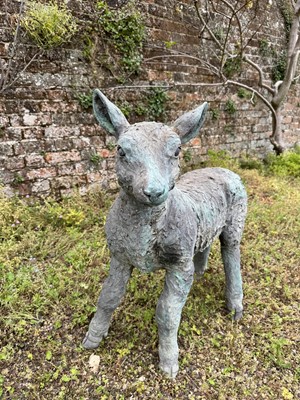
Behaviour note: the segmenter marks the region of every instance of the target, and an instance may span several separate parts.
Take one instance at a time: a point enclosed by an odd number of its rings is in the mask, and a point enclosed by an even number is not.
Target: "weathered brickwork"
[[[57,197],[67,195],[76,187],[82,195],[92,188],[116,189],[117,185],[114,173],[114,139],[105,136],[103,131],[96,125],[91,108],[84,108],[78,99],[80,95],[90,93],[92,88],[99,87],[115,101],[126,101],[132,104],[141,102],[146,91],[143,87],[149,85],[173,86],[168,91],[169,100],[166,106],[167,120],[173,120],[181,113],[194,107],[206,99],[210,104],[210,114],[201,136],[193,141],[190,151],[196,157],[205,158],[209,149],[226,150],[235,156],[243,154],[254,154],[261,158],[272,149],[268,138],[271,133],[271,114],[259,100],[253,106],[249,100],[239,98],[235,89],[230,90],[219,87],[203,87],[196,84],[211,81],[211,77],[201,69],[196,59],[183,57],[157,58],[165,54],[165,42],[176,42],[175,50],[199,56],[199,39],[193,1],[150,0],[141,2],[148,31],[144,51],[145,64],[142,71],[130,84],[143,86],[135,90],[128,88],[114,88],[119,85],[109,71],[93,60],[85,59],[82,29],[70,45],[37,56],[14,84],[0,94],[0,179],[8,196],[15,193],[25,196],[45,197],[51,195]],[[285,107],[284,118],[285,140],[291,144],[299,141],[300,133],[299,115],[300,111],[300,86],[294,84]],[[7,19],[15,20],[20,2],[16,0],[7,2],[7,8],[0,6],[0,57],[8,61],[8,46],[11,39]],[[281,16],[272,7],[264,17],[265,21],[262,30],[262,35],[280,48],[283,44],[284,26]],[[85,18],[88,24],[94,1],[69,1],[68,4],[77,18]],[[22,37],[21,51],[29,60],[35,51],[35,47]],[[236,112],[231,115],[224,108],[229,98],[236,103]],[[254,71],[248,71],[247,79],[257,79]],[[254,40],[250,51],[256,54],[258,44]],[[131,123],[136,119],[129,116]],[[138,121],[144,118],[135,116]]]

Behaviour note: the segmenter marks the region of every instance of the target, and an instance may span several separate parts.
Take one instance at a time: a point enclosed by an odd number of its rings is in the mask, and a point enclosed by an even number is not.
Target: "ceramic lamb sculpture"
[[[121,111],[98,90],[94,91],[93,105],[96,118],[103,129],[117,138],[117,150],[116,171],[121,190],[107,217],[106,230],[108,244],[111,254],[110,273],[103,285],[96,311],[82,345],[88,349],[95,349],[108,332],[112,313],[120,303],[125,293],[127,283],[134,267],[143,272],[150,272],[163,267],[166,271],[164,288],[158,302],[156,312],[156,321],[158,325],[160,369],[173,379],[178,371],[178,352],[177,335],[182,311],[192,284],[194,273],[202,275],[206,268],[211,244],[215,238],[220,238],[222,257],[226,278],[226,306],[236,320],[242,317],[242,302],[243,296],[240,266],[240,244],[246,214],[247,202],[246,192],[240,179],[234,172],[221,168],[207,168],[186,173],[176,183],[179,173],[179,156],[181,145],[186,143],[197,135],[204,121],[204,117],[208,107],[207,103],[181,116],[170,127],[157,122],[144,122],[130,125]]]

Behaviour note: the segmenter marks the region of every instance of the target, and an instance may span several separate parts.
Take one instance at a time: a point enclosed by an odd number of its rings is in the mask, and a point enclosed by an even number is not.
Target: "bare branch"
[[[224,41],[224,45],[222,49],[221,62],[221,67],[222,69],[225,63],[225,55],[227,51],[227,44],[229,36],[230,31],[232,26],[232,22],[234,15],[234,10],[232,6],[230,4],[229,7],[232,11],[232,14],[230,15],[228,23],[227,28],[226,36]],[[221,0],[224,4],[224,1],[226,4],[226,1],[222,0]],[[232,54],[231,55],[232,57]]]
[[[226,80],[226,78],[222,72],[220,68],[207,61],[202,58],[197,57],[184,52],[179,51],[175,50],[169,49],[169,52],[172,54],[167,54],[155,56],[145,59],[144,58],[144,62],[149,63],[153,60],[158,59],[164,59],[180,57],[194,60],[198,62],[200,64],[201,68],[205,69],[211,73],[224,81]],[[165,50],[165,48],[157,46],[154,48],[160,50]]]
[[[30,60],[23,68],[22,70],[17,73],[15,78],[8,83],[3,87],[0,88],[0,93],[2,93],[10,87],[14,85],[17,81],[22,73],[25,72],[32,63],[37,57],[43,53],[43,51],[41,50],[34,54],[34,55]]]
[[[9,55],[8,62],[6,66],[4,68],[4,64],[2,61],[1,69],[2,73],[1,74],[0,86],[1,92],[7,87],[7,83],[9,76],[12,71],[12,64],[14,60],[17,51],[18,45],[18,40],[22,15],[24,10],[24,6],[25,0],[22,0],[20,5],[17,23],[17,26],[14,35],[11,52]],[[7,13],[7,3],[5,3],[6,11]]]
[[[218,82],[216,83],[175,83],[170,85],[166,84],[162,85],[130,85],[118,86],[100,87],[101,90],[123,90],[149,89],[157,87],[162,88],[168,90],[178,87],[183,87],[181,86],[188,87],[217,87],[224,86],[224,82]]]
[[[242,34],[245,35],[246,31],[247,31],[249,26],[254,22],[252,21],[256,21],[260,8],[259,7],[260,3],[259,0],[257,0],[255,3],[253,17],[249,19],[248,23],[245,24],[245,28],[242,30]],[[257,33],[262,25],[261,23],[258,28],[257,30],[256,28],[255,34]],[[250,30],[249,31],[250,33]]]
[[[197,15],[203,25],[213,40],[220,49],[222,49],[223,46],[222,45],[216,37],[205,21],[203,17],[201,12],[199,10],[198,4],[198,0],[194,0],[194,4],[196,9]]]
[[[160,59],[175,58],[182,57],[189,58],[195,60],[199,62],[201,62],[203,61],[199,58],[195,56],[191,56],[191,55],[180,52],[175,53],[177,54],[171,54],[154,56],[143,60],[143,62],[148,63],[152,61],[153,60]]]
[[[263,25],[263,22],[261,22],[256,30],[251,34],[249,38],[245,44],[243,50],[241,51],[245,52],[244,51],[251,41],[257,34],[260,30],[260,29]]]
[[[239,2],[237,0],[236,3],[233,7],[227,0],[221,0],[221,2],[231,9],[232,15],[232,19],[231,17],[230,20],[230,25],[232,24],[232,20],[233,16],[236,20],[238,28],[240,40],[240,46],[241,52],[244,48],[243,42],[244,38],[244,34],[243,36],[244,31],[242,27],[242,24],[239,15],[240,12],[247,6],[248,2],[249,1],[244,2],[239,8],[236,8]]]
[[[217,9],[214,3],[214,0],[210,0],[210,3],[212,7],[212,9],[214,12],[215,13],[219,15],[220,15],[226,19],[227,19],[231,18],[227,16],[229,15],[225,15],[227,14],[221,11],[222,10]]]
[[[243,61],[247,63],[253,67],[259,74],[259,83],[258,81],[259,86],[267,90],[273,95],[275,94],[275,91],[268,85],[264,83],[263,77],[263,73],[262,69],[247,56],[246,55],[243,57]]]
[[[265,105],[269,108],[273,115],[276,120],[277,118],[276,112],[275,110],[271,103],[271,102],[268,101],[265,96],[264,96],[255,89],[247,85],[237,81],[228,80],[224,83],[227,85],[232,85],[236,86],[241,87],[253,93],[262,100]]]
[[[300,74],[294,78],[293,81],[295,81],[299,79],[300,78]]]
[[[295,14],[290,31],[289,37],[288,52],[288,57],[291,57],[295,51],[299,43],[299,39],[300,35],[299,35],[300,15],[300,7],[299,9],[298,16],[296,12]]]

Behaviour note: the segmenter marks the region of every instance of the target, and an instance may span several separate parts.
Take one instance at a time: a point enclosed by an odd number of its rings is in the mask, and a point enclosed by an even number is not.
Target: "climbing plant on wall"
[[[98,22],[100,26],[100,33],[102,33],[102,38],[105,42],[107,46],[107,52],[113,52],[118,58],[118,64],[119,70],[117,73],[120,77],[126,75],[128,75],[139,72],[141,64],[143,58],[142,53],[142,47],[146,32],[143,18],[141,12],[138,10],[136,1],[132,0],[126,4],[116,9],[110,8],[105,1],[99,1],[97,5],[99,16]],[[114,70],[116,70],[114,65]]]
[[[98,2],[98,7],[101,12],[100,15],[99,22],[104,31],[110,38],[114,46],[121,55],[121,61],[125,69],[132,72],[138,71],[142,60],[142,43],[145,36],[145,26],[140,12],[136,8],[134,0],[117,10],[111,10],[104,1]]]

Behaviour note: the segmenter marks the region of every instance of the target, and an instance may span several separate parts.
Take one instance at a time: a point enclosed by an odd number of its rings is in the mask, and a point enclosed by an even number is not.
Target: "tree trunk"
[[[284,78],[282,82],[278,82],[279,84],[271,102],[271,103],[276,114],[272,113],[272,118],[273,132],[270,138],[270,140],[274,147],[274,149],[277,154],[281,154],[288,147],[283,143],[282,136],[282,109],[287,96],[296,73],[300,50],[300,36],[299,32],[300,24],[300,0],[297,0],[297,2],[294,6],[295,13],[290,31],[289,38],[287,60],[287,65]]]
[[[273,108],[275,112],[275,115],[272,111],[272,135],[270,136],[270,140],[277,155],[281,154],[285,151],[287,147],[283,141],[282,136],[282,109],[283,107],[281,103],[277,106],[273,105]]]

